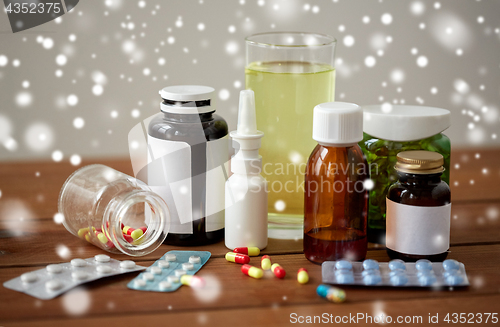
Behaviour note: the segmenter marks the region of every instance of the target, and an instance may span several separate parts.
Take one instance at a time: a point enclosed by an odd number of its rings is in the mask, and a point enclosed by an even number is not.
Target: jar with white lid
[[[216,114],[215,89],[209,86],[193,85],[179,85],[162,88],[159,93],[162,99],[160,106],[161,113],[154,116],[147,125],[148,162],[147,169],[147,183],[150,188],[164,199],[170,210],[170,231],[164,243],[171,245],[182,246],[204,245],[221,241],[224,236],[225,182],[229,172],[228,168],[229,154],[228,125],[222,117]]]
[[[363,125],[364,135],[363,139],[359,144],[366,156],[370,171],[370,175],[374,184],[369,196],[368,229],[368,241],[385,245],[386,217],[386,197],[390,186],[399,179],[395,167],[398,152],[413,150],[426,150],[440,153],[443,157],[445,170],[442,176],[442,180],[449,184],[450,153],[451,149],[450,139],[441,133],[451,125],[451,115],[449,110],[423,106],[382,104],[384,105],[371,105],[363,107]]]

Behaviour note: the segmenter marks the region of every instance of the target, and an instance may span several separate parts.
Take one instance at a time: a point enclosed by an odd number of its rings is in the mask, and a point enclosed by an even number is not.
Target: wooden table
[[[273,326],[290,324],[300,317],[330,315],[342,317],[361,314],[373,316],[389,315],[395,320],[400,316],[414,322],[421,315],[423,324],[427,326],[429,315],[439,314],[439,325],[450,325],[443,321],[447,313],[462,313],[500,313],[500,151],[491,150],[453,151],[452,167],[452,197],[453,201],[450,257],[465,263],[471,286],[466,288],[432,290],[415,288],[411,289],[346,287],[347,301],[342,304],[333,304],[317,296],[314,291],[321,280],[320,267],[309,263],[302,255],[302,241],[282,241],[270,239],[269,246],[264,252],[286,269],[288,275],[285,279],[267,278],[256,280],[243,275],[239,265],[226,262],[223,256],[227,251],[222,243],[189,249],[210,251],[213,256],[198,274],[206,279],[207,285],[202,291],[184,287],[173,293],[140,292],[127,289],[126,285],[136,274],[123,275],[89,283],[78,289],[52,300],[44,301],[0,287],[0,326],[40,325],[45,326],[103,326],[118,325],[122,326],[151,325],[174,326],[197,325],[217,326],[264,325]],[[47,264],[66,262],[73,258],[89,258],[103,251],[73,236],[52,220],[57,208],[58,192],[64,181],[75,168],[67,163],[4,163],[0,165],[0,283],[26,272],[42,268]],[[163,245],[156,251],[135,261],[147,267],[163,254],[174,247]],[[367,257],[381,261],[388,261],[384,247],[370,243]],[[100,162],[131,175],[131,168],[127,159]],[[301,267],[308,268],[311,280],[306,286],[296,282],[296,272]],[[118,260],[126,259],[125,255],[111,255]],[[253,258],[252,263],[259,264],[261,258]]]

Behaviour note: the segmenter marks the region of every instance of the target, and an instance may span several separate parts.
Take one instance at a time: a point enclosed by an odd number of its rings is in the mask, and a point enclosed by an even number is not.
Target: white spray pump
[[[268,221],[267,206],[268,202],[267,181],[261,176],[262,164],[262,158],[259,154],[259,150],[264,133],[257,130],[254,93],[252,90],[242,90],[240,95],[237,130],[230,133],[236,153],[231,160],[231,170],[234,174],[226,181],[225,192],[225,246],[231,250],[237,247],[257,247],[262,250],[268,245]]]

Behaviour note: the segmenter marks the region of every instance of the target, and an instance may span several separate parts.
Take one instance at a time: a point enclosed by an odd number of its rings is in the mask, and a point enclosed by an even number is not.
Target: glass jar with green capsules
[[[442,133],[451,125],[450,111],[444,109],[424,106],[402,105],[392,105],[387,104],[363,106],[363,122],[364,138],[359,144],[366,156],[370,171],[370,177],[373,183],[369,195],[368,230],[368,241],[385,245],[386,217],[386,198],[389,188],[398,178],[395,166],[398,152],[413,150],[423,150],[437,152],[443,156],[445,170],[441,179],[449,184],[450,175],[450,152],[451,148],[450,139]]]

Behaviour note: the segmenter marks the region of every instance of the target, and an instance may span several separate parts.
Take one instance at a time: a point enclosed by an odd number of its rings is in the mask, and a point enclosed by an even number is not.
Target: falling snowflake
[[[73,121],[73,125],[76,129],[80,129],[84,127],[85,123],[84,119],[80,117],[76,117]]]
[[[53,152],[51,158],[52,156],[52,160],[56,162],[60,162],[63,158],[63,153],[59,150],[57,150]]]
[[[54,41],[50,38],[45,38],[42,43],[43,47],[46,49],[51,49],[54,45]]]
[[[66,100],[67,104],[71,106],[76,106],[78,104],[78,100],[79,101],[77,96],[73,94],[72,94],[70,95],[66,98]]]
[[[347,35],[343,38],[343,42],[346,47],[350,47],[354,45],[355,41],[354,37],[351,35]]]
[[[67,57],[63,54],[59,54],[56,58],[56,63],[60,66],[64,66],[67,62]]]
[[[75,154],[70,157],[70,162],[73,166],[77,166],[80,165],[81,161],[81,157],[77,154]]]
[[[392,15],[388,13],[386,13],[381,16],[381,22],[385,25],[390,25],[392,23],[393,19]]]
[[[219,92],[219,98],[223,101],[224,101],[228,100],[230,96],[230,92],[226,89],[221,89]]]

